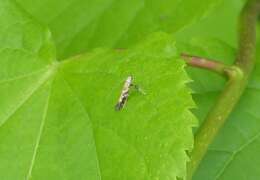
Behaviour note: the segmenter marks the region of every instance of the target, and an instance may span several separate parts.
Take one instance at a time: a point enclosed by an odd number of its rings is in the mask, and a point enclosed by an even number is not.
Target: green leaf
[[[40,21],[48,25],[52,31],[58,50],[58,56],[64,58],[94,48],[102,46],[108,47],[127,48],[132,45],[141,40],[149,33],[164,30],[170,32],[175,32],[188,24],[201,17],[221,0],[205,0],[199,4],[197,0],[165,0],[161,1],[157,0],[122,0],[118,1],[112,0],[54,0],[17,0],[23,8]]]
[[[260,150],[260,116],[259,112],[260,94],[260,82],[259,78],[260,66],[260,43],[258,46],[258,55],[256,68],[245,92],[241,100],[222,129],[214,142],[211,146],[207,154],[195,175],[194,180],[228,180],[232,179],[241,180],[245,179],[252,180],[258,179],[260,175],[258,168],[260,165],[259,148]],[[200,120],[203,121],[209,109],[213,104],[224,86],[224,80],[217,75],[213,74],[209,75],[208,71],[195,69],[188,69],[190,75],[194,81],[192,85],[194,92],[193,97],[199,108],[194,112]],[[183,45],[179,47],[182,51],[199,56],[220,60],[228,64],[232,63],[235,58],[235,49],[224,43],[218,40],[200,40],[196,39],[189,44]]]
[[[90,53],[59,62],[55,60],[55,49],[47,29],[34,21],[13,2],[6,0],[0,0],[0,7],[0,44],[1,48],[0,91],[0,160],[0,176],[7,180],[22,179],[62,179],[119,180],[123,179],[138,180],[176,179],[176,177],[184,178],[186,174],[186,163],[188,159],[186,152],[191,150],[193,141],[192,128],[195,124],[195,118],[189,110],[194,106],[189,89],[185,86],[189,79],[184,70],[184,64],[178,57],[174,42],[168,35],[160,33],[150,37],[143,43],[126,51],[118,50],[98,49]],[[114,107],[122,90],[123,83],[130,74],[134,77],[134,81],[146,94],[141,93],[132,89],[127,103],[121,111],[115,111]]]
[[[214,9],[210,14],[196,23],[192,24],[192,25],[187,27],[182,30],[177,32],[176,36],[177,40],[183,41],[187,41],[186,42],[195,37],[208,38],[213,38],[221,40],[221,41],[225,42],[233,47],[237,47],[238,41],[237,31],[238,17],[241,10],[246,0],[229,0],[227,1],[223,1],[217,6]]]

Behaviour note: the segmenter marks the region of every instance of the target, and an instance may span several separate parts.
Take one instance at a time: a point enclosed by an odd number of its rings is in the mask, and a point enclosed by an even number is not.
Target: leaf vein
[[[73,93],[76,100],[77,100],[80,106],[81,106],[85,113],[87,118],[91,124],[92,128],[91,127],[92,131],[93,137],[95,140],[94,131],[94,130],[92,122],[90,119],[88,111],[86,109],[82,103],[78,96],[72,88],[68,81],[65,79],[66,78],[62,76],[63,79],[65,83],[68,87],[72,93],[72,95]],[[101,171],[99,163],[100,165],[100,163],[98,158],[96,154],[96,157],[96,159],[98,172],[99,180],[103,179],[101,177]],[[97,155],[98,154],[97,149],[96,142],[94,139],[93,143],[94,141],[95,149],[96,153]]]
[[[219,179],[224,173],[226,168],[229,166],[234,159],[235,157],[236,156],[243,151],[243,149],[250,145],[251,144],[255,141],[260,137],[260,132],[257,133],[257,134],[249,139],[248,142],[243,144],[239,147],[237,151],[233,152],[233,153],[227,161],[223,167],[219,172],[216,177],[215,180]]]
[[[0,84],[8,83],[12,81],[19,80],[32,76],[42,72],[43,71],[47,69],[45,68],[41,69],[40,70],[25,74],[24,74],[10,78],[5,79],[1,81],[0,80]]]
[[[26,180],[29,180],[31,177],[32,172],[35,162],[38,150],[38,149],[42,135],[46,120],[48,110],[49,106],[49,104],[51,93],[52,88],[51,86],[49,92],[48,96],[44,110],[42,120],[39,131],[36,141],[33,153],[32,159],[30,164],[29,169]]]
[[[15,113],[18,109],[24,105],[37,90],[42,85],[47,81],[54,72],[54,69],[56,69],[56,67],[55,65],[52,67],[47,71],[43,75],[37,82],[38,83],[33,84],[33,86],[28,87],[28,91],[24,94],[24,98],[19,102],[15,105],[15,107],[10,110],[9,111],[6,116],[5,114],[4,117],[0,117],[1,121],[0,123],[0,127]]]

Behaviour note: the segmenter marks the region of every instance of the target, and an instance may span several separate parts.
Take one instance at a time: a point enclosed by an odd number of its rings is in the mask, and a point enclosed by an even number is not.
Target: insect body
[[[118,102],[115,107],[116,110],[121,110],[125,105],[129,96],[129,92],[132,85],[133,87],[132,80],[133,82],[133,78],[132,76],[128,76],[125,82],[120,96]]]

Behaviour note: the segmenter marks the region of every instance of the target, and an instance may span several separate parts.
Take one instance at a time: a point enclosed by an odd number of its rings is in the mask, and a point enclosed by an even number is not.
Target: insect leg
[[[131,88],[132,86],[135,90],[144,95],[146,95],[145,91],[139,86],[135,84],[131,84]]]

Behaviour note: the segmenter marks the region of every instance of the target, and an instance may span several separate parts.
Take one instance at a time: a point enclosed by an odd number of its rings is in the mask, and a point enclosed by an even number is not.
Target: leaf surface
[[[126,51],[122,50],[97,49],[91,52],[60,62],[56,60],[55,48],[48,30],[36,22],[21,9],[17,4],[7,0],[0,0],[0,7],[0,44],[1,48],[0,91],[0,160],[0,176],[7,180],[22,179],[48,179],[53,180],[60,179],[123,180],[143,180],[174,179],[186,176],[186,164],[188,158],[185,152],[191,150],[193,141],[192,128],[196,123],[195,119],[189,109],[194,106],[191,98],[190,91],[185,84],[190,80],[184,70],[184,63],[179,59],[174,40],[169,36],[163,33],[155,34],[142,43]],[[134,76],[134,81],[146,94],[140,93],[132,89],[128,100],[124,108],[120,111],[115,111],[114,107],[118,100],[124,82],[129,75]]]
[[[141,40],[148,34],[153,32],[162,31],[175,32],[188,24],[201,17],[221,0],[204,0],[200,3],[196,0],[146,0],[65,0],[16,0],[22,7],[36,18],[43,23],[47,24],[50,28],[57,45],[58,53],[58,57],[68,57],[96,47],[104,47],[127,48],[132,45]]]

